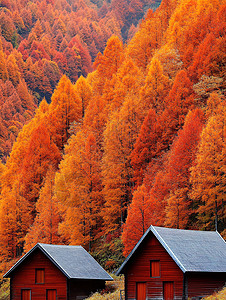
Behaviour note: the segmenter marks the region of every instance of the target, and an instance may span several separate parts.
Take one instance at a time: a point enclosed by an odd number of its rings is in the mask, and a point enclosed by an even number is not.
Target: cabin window
[[[35,269],[35,283],[38,284],[44,284],[44,269]]]
[[[31,300],[31,290],[29,289],[22,289],[21,292],[21,300]]]
[[[150,263],[150,277],[160,277],[160,261],[158,260],[151,260]]]

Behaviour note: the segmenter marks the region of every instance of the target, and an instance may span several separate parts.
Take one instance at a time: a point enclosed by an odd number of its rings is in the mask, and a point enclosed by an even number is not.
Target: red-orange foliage
[[[158,112],[162,111],[165,107],[164,104],[164,100],[170,88],[170,82],[168,76],[164,75],[163,68],[158,58],[154,57],[153,57],[148,68],[148,72],[145,80],[145,84],[142,90],[141,91],[141,96],[145,104],[145,106],[144,106],[147,112],[150,108],[154,109]]]
[[[1,34],[0,43],[0,78],[5,81],[9,79],[15,87],[24,79],[30,92],[33,96],[33,106],[40,103],[44,96],[49,103],[51,100],[51,96],[61,76],[65,73],[73,83],[82,75],[85,76],[92,70],[91,64],[95,59],[98,52],[103,52],[108,39],[114,34],[126,38],[128,30],[132,23],[136,25],[144,13],[139,8],[139,12],[133,12],[133,20],[130,15],[131,13],[131,3],[119,3],[120,7],[116,4],[107,2],[103,4],[102,11],[106,10],[102,16],[98,12],[101,5],[100,1],[97,1],[90,6],[88,2],[82,1],[78,3],[69,3],[65,1],[43,1],[29,4],[25,1],[21,1],[17,3],[13,0],[6,0],[1,3],[3,8],[0,15]],[[4,155],[8,154],[11,149],[13,139],[4,142],[3,152],[6,147],[6,143],[9,146]],[[143,1],[135,1],[136,7],[142,7]],[[119,10],[122,4],[124,10]],[[22,126],[26,121],[21,121]]]
[[[189,223],[190,216],[194,213],[194,208],[188,194],[190,185],[189,186],[190,169],[194,161],[195,155],[200,138],[200,133],[201,133],[204,121],[204,117],[203,112],[199,109],[194,110],[196,111],[191,112],[187,115],[183,129],[179,131],[177,139],[174,142],[169,153],[168,161],[166,167],[167,172],[166,179],[168,181],[169,193],[167,200],[165,225],[178,228],[186,228],[193,225]]]
[[[27,246],[38,241],[80,243],[93,250],[95,246],[110,240],[110,249],[120,248],[119,233],[124,226],[125,253],[130,250],[150,224],[180,227],[213,227],[213,217],[218,218],[222,228],[224,220],[224,186],[225,148],[223,144],[225,112],[223,108],[225,69],[225,6],[221,0],[163,0],[159,8],[148,12],[146,17],[136,29],[138,19],[142,15],[141,8],[148,6],[150,1],[142,0],[104,2],[102,8],[98,11],[103,1],[95,1],[88,7],[89,1],[51,1],[33,2],[9,0],[3,2],[0,17],[2,35],[0,39],[0,154],[4,163],[16,138],[12,151],[0,176],[0,259],[6,261],[21,254],[26,234]],[[197,149],[202,122],[202,114],[198,107],[205,111],[208,121]],[[134,36],[126,46],[120,41],[134,32]],[[91,69],[91,63],[99,52],[94,65],[96,70],[84,78]],[[40,104],[33,119],[25,125],[31,119],[36,104]],[[60,161],[60,167],[54,182],[55,171]],[[54,166],[52,174],[48,173],[50,165]],[[218,92],[206,101],[212,91]],[[192,194],[188,193],[190,186],[189,179],[192,185]],[[61,218],[61,222],[57,233],[57,224]],[[215,203],[215,212],[211,211]],[[44,234],[44,225],[48,228]],[[5,27],[7,19],[9,27]]]
[[[142,125],[132,153],[131,154],[131,161],[134,171],[134,180],[137,186],[138,185],[142,184],[145,169],[151,161],[159,156],[162,149],[161,140],[161,134],[162,128],[155,110],[150,109]]]
[[[107,45],[103,54],[99,53],[95,62],[94,66],[97,70],[98,74],[98,78],[97,87],[96,87],[100,93],[102,92],[106,81],[110,81],[112,78],[113,74],[115,74],[123,61],[124,57],[123,45],[119,38],[115,36],[112,36],[108,41]]]
[[[29,250],[39,242],[47,243],[52,244],[57,244],[61,242],[58,232],[58,227],[60,220],[60,215],[58,209],[56,198],[54,198],[54,185],[55,173],[54,169],[50,164],[48,171],[44,180],[43,186],[40,191],[40,195],[35,207],[37,214],[35,218],[34,223],[30,227],[28,232],[25,238],[25,249],[26,253]]]
[[[164,135],[163,139],[166,143],[166,145],[170,144],[174,138],[177,131],[183,127],[185,117],[190,109],[194,108],[194,92],[192,87],[192,83],[189,78],[185,70],[180,70],[177,74],[175,78],[174,83],[168,95],[164,100],[165,104],[165,109],[162,115],[162,121],[164,128]]]
[[[49,114],[48,124],[50,132],[53,136],[53,140],[60,150],[62,150],[64,145],[68,139],[70,135],[69,130],[72,122],[81,122],[82,114],[82,102],[76,93],[75,88],[72,84],[70,80],[64,75],[59,82],[57,88],[54,92],[52,96],[52,101],[50,105]]]
[[[125,257],[131,252],[133,248],[146,231],[151,224],[151,209],[152,211],[150,199],[145,185],[141,185],[134,193],[132,202],[128,209],[128,214],[126,222],[123,227],[122,240],[124,245],[124,249],[123,253]]]
[[[57,166],[61,158],[60,152],[57,147],[50,138],[49,132],[44,124],[40,124],[32,133],[31,137],[26,150],[22,167],[21,172],[22,179],[21,180],[23,188],[23,193],[28,200],[33,204],[36,202],[39,194],[39,191],[42,185],[44,177],[45,177],[49,167],[51,165],[55,167]]]
[[[226,132],[225,128],[226,114],[226,107],[225,99],[216,94],[212,94],[207,103],[207,112],[208,120],[201,134],[200,142],[198,146],[198,150],[196,154],[195,163],[191,169],[191,174],[190,181],[192,185],[190,195],[197,208],[196,212],[198,221],[197,224],[204,229],[213,229],[221,231],[225,230],[225,183],[226,147],[225,142]]]
[[[1,158],[5,161],[11,150],[13,144],[16,138],[24,123],[29,120],[33,115],[35,107],[30,94],[28,93],[26,84],[24,82],[23,89],[23,94],[21,89],[22,87],[20,83],[17,87],[17,91],[9,80],[4,83],[0,80],[0,90],[1,98],[0,102],[1,108],[0,112],[1,128],[0,138]],[[28,106],[25,104],[26,102],[31,104]]]
[[[66,155],[65,153],[64,159],[60,165],[60,169],[56,176],[56,184],[55,188],[56,192],[56,197],[60,205],[59,207],[62,215],[62,222],[60,223],[59,230],[63,238],[68,242],[72,244],[81,244],[90,250],[97,237],[100,232],[102,221],[101,211],[100,208],[103,204],[100,163],[99,159],[100,153],[94,136],[91,134],[86,137],[82,132],[79,132],[70,138],[69,143],[65,149]]]

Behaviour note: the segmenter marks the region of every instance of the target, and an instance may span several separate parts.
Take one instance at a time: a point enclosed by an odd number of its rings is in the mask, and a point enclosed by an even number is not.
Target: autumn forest
[[[225,237],[226,209],[226,128],[225,71],[226,57],[226,0],[73,0],[1,0],[0,5],[0,271],[1,275],[27,251],[38,242],[44,243],[82,245],[109,271],[115,270],[129,253],[150,225],[164,226],[184,229],[217,230]]]

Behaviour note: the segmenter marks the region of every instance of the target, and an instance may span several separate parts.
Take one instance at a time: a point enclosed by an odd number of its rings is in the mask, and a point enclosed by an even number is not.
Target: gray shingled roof
[[[150,226],[144,235],[137,244],[121,266],[117,272],[117,274],[121,274],[129,261],[143,242],[150,234],[154,234],[154,235],[183,272],[226,272],[226,243],[217,231],[207,231],[187,230]]]
[[[37,249],[40,249],[62,272],[67,278],[72,279],[85,279],[106,280],[108,281],[113,280],[112,278],[98,263],[82,246],[75,246],[57,245],[41,244],[39,243],[34,247],[17,262],[3,277],[10,277],[11,273],[32,253]]]

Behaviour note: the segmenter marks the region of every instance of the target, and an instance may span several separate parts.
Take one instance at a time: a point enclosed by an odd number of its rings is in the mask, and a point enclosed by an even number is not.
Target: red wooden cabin
[[[45,244],[37,244],[12,267],[4,276],[5,278],[10,277],[10,300],[80,300],[88,297],[91,293],[96,291],[105,287],[105,281],[113,280],[108,274],[84,248],[79,246],[49,245]]]
[[[149,300],[154,299],[163,300],[173,300],[198,299],[211,294],[216,290],[223,288],[226,280],[226,244],[218,232],[204,231],[184,230],[151,226],[131,252],[117,272],[117,274],[125,274],[125,300]]]

